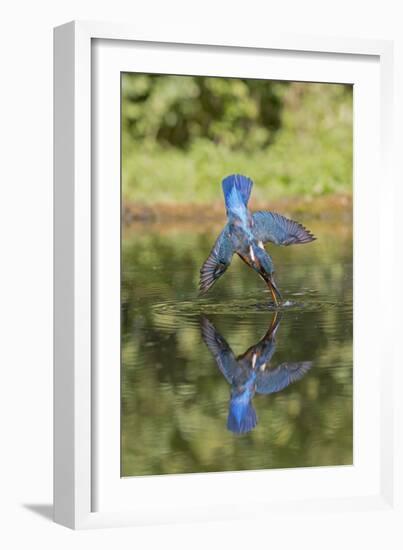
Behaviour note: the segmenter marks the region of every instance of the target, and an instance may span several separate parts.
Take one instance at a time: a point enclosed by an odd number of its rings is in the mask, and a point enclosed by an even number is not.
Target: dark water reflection
[[[208,253],[217,231],[200,232],[191,228],[173,229],[142,225],[125,231],[123,245],[122,314],[122,476],[154,474],[352,464],[352,238],[348,227],[317,222],[309,225],[319,238],[317,242],[305,246],[270,249],[277,268],[276,279],[288,306],[281,313],[281,327],[269,305],[270,298],[263,284],[253,272],[235,258],[230,269],[207,297],[197,298],[198,269]],[[258,422],[249,430],[231,430],[227,428],[231,395],[234,389],[220,370],[207,342],[206,327],[210,327],[216,336],[226,341],[235,357],[249,349],[249,361],[253,362],[253,349],[271,356],[264,371],[273,371],[280,365],[306,364],[299,379],[276,392],[263,394],[257,390],[252,399]]]
[[[276,312],[265,335],[254,345],[237,357],[221,334],[216,329],[214,325],[204,316],[201,321],[201,332],[204,341],[214,358],[221,373],[231,386],[231,392],[228,411],[227,428],[234,433],[239,434],[247,433],[255,428],[258,421],[255,409],[252,402],[255,394],[269,394],[281,391],[291,384],[301,379],[312,366],[312,362],[308,361],[292,362],[284,362],[274,368],[272,361],[276,346],[276,335],[280,324],[281,314]]]

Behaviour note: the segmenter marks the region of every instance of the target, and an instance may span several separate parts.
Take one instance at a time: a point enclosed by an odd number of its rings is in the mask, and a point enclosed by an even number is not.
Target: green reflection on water
[[[203,341],[200,328],[201,318],[206,315],[231,346],[235,354],[241,354],[265,335],[275,314],[268,308],[269,296],[261,280],[237,259],[209,296],[197,299],[198,272],[211,247],[217,231],[199,232],[188,229],[161,230],[154,226],[140,226],[125,232],[123,243],[122,308],[122,476],[352,464],[352,446],[352,242],[350,229],[340,226],[317,223],[310,226],[320,239],[311,245],[270,249],[277,269],[276,279],[285,299],[294,304],[284,311],[276,339],[277,346],[272,361],[273,368],[284,362],[311,361],[313,365],[303,378],[278,393],[254,396],[253,402],[259,420],[256,428],[246,434],[236,435],[226,428],[230,387]]]

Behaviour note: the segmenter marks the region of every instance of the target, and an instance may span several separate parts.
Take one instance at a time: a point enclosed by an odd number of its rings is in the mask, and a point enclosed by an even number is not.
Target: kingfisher
[[[236,434],[248,433],[256,427],[258,420],[252,401],[255,393],[264,394],[269,394],[281,391],[289,385],[301,379],[312,366],[312,361],[294,362],[283,362],[275,368],[270,364],[276,348],[275,338],[281,319],[276,313],[267,332],[259,342],[251,347],[241,355],[236,357],[228,344],[208,319],[203,317],[201,323],[202,338],[213,356],[220,371],[231,386],[231,392],[228,411],[227,429]]]
[[[238,174],[233,174],[223,179],[222,186],[225,202],[227,218],[227,222],[217,239],[209,255],[200,270],[199,294],[205,294],[225,272],[229,266],[235,253],[264,280],[270,291],[274,303],[276,307],[283,298],[274,280],[274,268],[272,259],[263,246],[269,242],[278,245],[305,244],[313,241],[317,238],[307,229],[299,223],[274,212],[267,211],[249,212],[248,203],[253,184],[251,178]]]

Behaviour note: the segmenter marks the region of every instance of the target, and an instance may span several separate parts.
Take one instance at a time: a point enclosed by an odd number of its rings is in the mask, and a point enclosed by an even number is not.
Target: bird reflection
[[[254,429],[258,421],[252,401],[255,394],[269,394],[281,391],[289,385],[301,379],[312,366],[312,362],[284,362],[274,368],[271,363],[276,347],[275,339],[281,320],[281,314],[276,314],[273,318],[270,326],[263,338],[241,355],[236,357],[226,341],[207,318],[203,316],[201,324],[202,338],[216,361],[218,368],[231,386],[231,393],[228,412],[227,427],[231,432],[238,434],[244,434]]]

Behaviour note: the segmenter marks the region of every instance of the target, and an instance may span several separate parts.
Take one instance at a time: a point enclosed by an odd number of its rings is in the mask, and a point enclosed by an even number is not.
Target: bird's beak
[[[281,320],[281,313],[275,311],[274,315],[271,322],[268,332],[271,338],[274,338],[279,327]]]
[[[275,306],[277,307],[282,299],[282,296],[275,283],[272,277],[271,277],[267,279],[267,283],[273,299]]]

